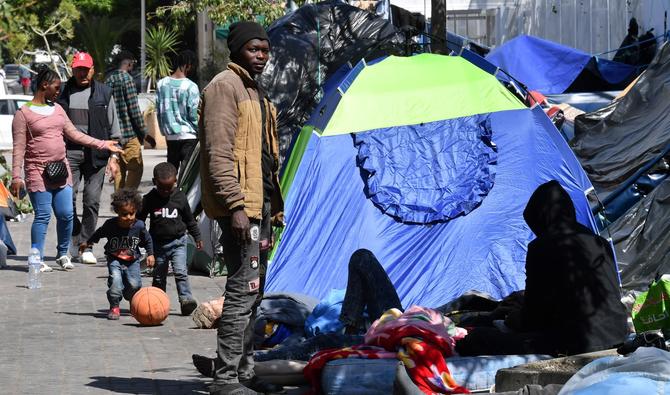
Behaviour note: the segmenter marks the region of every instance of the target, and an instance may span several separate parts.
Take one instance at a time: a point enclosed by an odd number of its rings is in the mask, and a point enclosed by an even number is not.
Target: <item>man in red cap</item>
[[[93,137],[104,140],[115,140],[121,137],[115,104],[111,88],[104,84],[94,80],[93,76],[95,71],[92,57],[88,53],[80,52],[75,54],[72,63],[73,76],[66,82],[58,100],[59,104],[64,108],[69,118],[78,130]],[[67,158],[71,169],[73,180],[73,204],[75,209],[73,239],[74,245],[78,246],[77,237],[81,240],[88,240],[96,229],[100,198],[105,175],[105,171],[109,161],[110,170],[113,174],[117,171],[116,162],[110,159],[109,152],[88,148],[66,140]],[[76,214],[76,196],[82,178],[84,179],[83,202],[83,210],[81,222]],[[96,264],[96,259],[91,250],[86,250],[80,257],[81,262],[87,264]]]

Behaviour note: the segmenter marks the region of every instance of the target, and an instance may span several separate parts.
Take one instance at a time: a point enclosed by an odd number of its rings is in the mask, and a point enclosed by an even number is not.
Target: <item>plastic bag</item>
[[[670,275],[663,275],[659,280],[655,281],[650,285],[649,290],[639,295],[634,304],[632,310],[632,317],[636,332],[640,333],[646,331],[670,328]]]

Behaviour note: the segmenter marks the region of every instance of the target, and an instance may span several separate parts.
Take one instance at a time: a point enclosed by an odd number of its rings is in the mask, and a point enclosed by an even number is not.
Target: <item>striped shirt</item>
[[[121,133],[121,144],[123,145],[130,139],[136,137],[143,141],[146,131],[144,120],[139,106],[136,88],[133,80],[128,72],[121,70],[116,70],[107,78],[106,83],[112,89],[115,102],[117,109],[119,125]]]
[[[198,109],[200,100],[200,93],[197,85],[187,78],[183,78],[179,79],[168,76],[160,80],[157,85],[157,101],[156,106],[159,124],[161,133],[169,140],[174,140],[193,139],[197,138]]]

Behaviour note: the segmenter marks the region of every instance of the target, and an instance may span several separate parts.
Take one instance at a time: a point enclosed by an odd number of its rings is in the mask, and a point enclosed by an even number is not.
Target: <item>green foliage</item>
[[[124,33],[138,27],[139,23],[138,19],[129,19],[114,17],[104,16],[84,15],[81,19],[76,30],[78,38],[81,44],[81,49],[89,53],[93,57],[96,74],[100,75],[105,73],[106,67],[111,63],[111,52]]]
[[[2,46],[8,50],[10,57],[16,59],[20,57],[23,51],[51,45],[57,50],[66,47],[68,42],[73,36],[73,23],[79,19],[80,13],[76,0],[0,0],[0,29],[4,34],[0,34]]]
[[[221,25],[234,20],[256,20],[256,16],[263,16],[263,22],[266,26],[284,14],[285,6],[285,2],[273,0],[238,0],[234,1],[228,0],[177,0],[174,5],[159,7],[156,10],[156,16],[160,18],[172,21],[191,21],[195,19],[196,13],[206,10],[209,16],[214,23]],[[298,1],[301,5],[304,1]]]
[[[171,70],[170,64],[168,56],[174,53],[179,44],[178,33],[173,29],[160,25],[147,29],[145,38],[146,46],[147,59],[145,75],[150,78],[154,84],[157,80],[170,74]]]

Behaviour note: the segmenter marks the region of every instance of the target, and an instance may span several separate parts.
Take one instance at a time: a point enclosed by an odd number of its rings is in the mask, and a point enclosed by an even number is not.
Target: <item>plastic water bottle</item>
[[[36,248],[32,248],[29,255],[28,260],[28,289],[34,289],[41,288],[40,272],[41,264],[41,256],[39,250]]]

